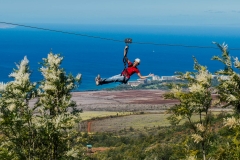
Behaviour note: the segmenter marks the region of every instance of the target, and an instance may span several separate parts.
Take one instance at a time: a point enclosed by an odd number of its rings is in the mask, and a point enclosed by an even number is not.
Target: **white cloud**
[[[226,11],[216,10],[208,10],[204,12],[211,13],[226,13]]]

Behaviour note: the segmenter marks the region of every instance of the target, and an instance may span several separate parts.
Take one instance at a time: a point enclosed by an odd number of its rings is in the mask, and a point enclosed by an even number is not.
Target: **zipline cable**
[[[44,30],[47,31],[60,33],[73,35],[86,37],[91,38],[99,39],[104,40],[112,41],[117,42],[124,42],[124,40],[119,40],[110,38],[106,38],[97,36],[95,36],[84,34],[77,33],[64,31],[51,29],[44,28],[32,26],[19,24],[15,23],[5,22],[1,22],[0,20],[0,23],[5,24],[17,26],[28,28],[36,29],[40,30]],[[210,49],[218,49],[220,48],[208,46],[193,46],[189,45],[175,44],[164,44],[149,42],[131,42],[135,44],[146,45],[150,45],[163,46],[178,47],[193,48]],[[240,48],[228,48],[228,50],[240,50]]]
[[[30,28],[35,29],[48,31],[61,33],[73,35],[81,36],[85,37],[94,38],[105,40],[117,41],[118,42],[124,42],[122,41],[113,39],[100,37],[96,36],[94,36],[83,34],[76,33],[63,31],[50,29],[37,27],[33,26],[31,26],[19,24],[4,22],[0,22],[0,23],[12,25],[19,26],[27,28]]]

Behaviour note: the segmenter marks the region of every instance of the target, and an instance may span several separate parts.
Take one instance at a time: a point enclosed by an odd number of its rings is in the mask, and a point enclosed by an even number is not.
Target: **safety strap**
[[[124,57],[123,58],[124,68],[122,72],[121,71],[121,75],[122,77],[122,73],[126,71],[126,66],[127,62],[125,58],[126,57],[128,52],[128,47],[126,50],[126,53]],[[123,83],[126,84],[126,79],[125,75],[123,75],[124,77]],[[127,43],[126,46],[128,46]]]
[[[127,63],[126,58],[124,57],[126,57],[128,52],[128,48],[123,52],[126,52],[125,56],[123,56],[123,63],[124,67],[121,73],[121,77],[123,75],[124,77],[123,82],[122,83],[126,84],[126,75],[124,75],[122,74],[127,71],[126,70],[127,66],[126,68]],[[126,46],[129,46],[127,44],[126,42]]]
[[[132,43],[132,39],[130,38],[126,38],[125,41],[127,47],[125,56],[123,58],[124,68],[122,72],[121,73],[121,77],[122,75],[122,74],[125,70],[126,72],[126,66],[127,62],[125,58],[127,55],[129,47],[128,44],[131,43]],[[126,84],[126,77],[124,74],[124,78],[123,83]]]
[[[126,48],[126,53],[124,57],[123,56],[124,69],[125,71],[127,62],[125,58],[127,55],[129,47],[126,43],[126,46],[128,46],[127,50]]]

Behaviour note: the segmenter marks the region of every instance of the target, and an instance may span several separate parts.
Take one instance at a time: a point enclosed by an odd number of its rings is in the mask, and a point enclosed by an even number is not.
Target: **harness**
[[[127,62],[125,58],[126,57],[128,52],[129,46],[128,44],[132,43],[132,39],[130,38],[126,38],[125,40],[126,46],[128,46],[127,50],[126,48],[126,53],[124,57],[123,58],[124,68],[122,72],[121,71],[121,76],[123,75],[124,76],[124,78],[123,83],[126,84],[127,83],[126,79],[126,75],[124,75],[123,74],[123,72],[127,72],[126,67]]]

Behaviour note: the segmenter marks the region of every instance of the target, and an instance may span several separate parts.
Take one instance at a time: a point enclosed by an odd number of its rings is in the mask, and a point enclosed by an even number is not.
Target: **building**
[[[133,87],[135,87],[141,84],[146,84],[151,83],[151,80],[146,78],[147,79],[137,79],[137,81],[129,81],[127,84]]]
[[[177,80],[180,79],[176,76],[163,76],[161,77],[157,75],[154,75],[152,78],[152,80],[158,81],[162,81],[173,80]]]
[[[174,80],[178,80],[180,79],[176,76],[163,76],[161,77],[157,75],[155,75],[151,78],[153,79],[151,80],[147,78],[145,79],[137,79],[137,81],[129,81],[127,84],[133,87],[135,87],[141,84],[146,84],[151,83],[152,80],[156,81],[169,81],[167,80],[171,81]]]
[[[180,79],[176,77],[178,76],[162,76],[161,79],[162,81],[171,80],[177,80]]]
[[[88,144],[87,147],[87,153],[93,153],[92,149],[92,145]]]
[[[153,81],[157,80],[161,80],[161,77],[157,75],[154,75],[152,78],[152,80],[155,80]]]
[[[143,84],[143,81],[129,81],[127,84],[133,87],[135,87],[139,85],[139,84]]]

